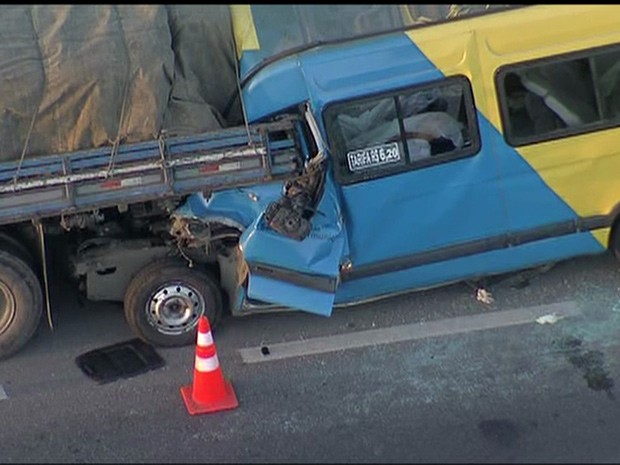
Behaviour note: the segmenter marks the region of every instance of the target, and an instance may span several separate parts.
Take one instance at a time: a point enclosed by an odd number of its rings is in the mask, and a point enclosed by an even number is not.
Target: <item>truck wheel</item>
[[[203,315],[207,317],[211,327],[215,328],[221,317],[223,309],[221,292],[214,278],[204,271],[189,267],[185,264],[176,260],[165,259],[150,263],[136,273],[128,285],[124,299],[124,310],[127,322],[135,334],[143,340],[156,346],[171,347],[195,344],[198,320]]]
[[[0,231],[0,249],[8,252],[22,259],[30,266],[34,265],[34,260],[32,255],[30,251],[20,242],[4,232]]]
[[[21,349],[33,336],[39,325],[43,311],[43,298],[41,286],[39,280],[32,269],[20,258],[4,251],[0,250],[0,359],[7,358]]]

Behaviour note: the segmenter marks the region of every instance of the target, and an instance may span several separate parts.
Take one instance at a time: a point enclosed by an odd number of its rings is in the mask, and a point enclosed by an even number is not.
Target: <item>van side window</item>
[[[414,88],[405,89],[395,93],[333,104],[325,110],[325,119],[329,144],[333,153],[337,180],[344,184],[396,174],[405,171],[472,155],[479,150],[479,139],[470,84],[466,78],[458,76]]]
[[[585,52],[512,65],[502,68],[497,75],[497,86],[505,136],[509,144],[517,146],[565,137],[608,128],[620,124],[620,51],[616,46],[615,49],[596,49]]]

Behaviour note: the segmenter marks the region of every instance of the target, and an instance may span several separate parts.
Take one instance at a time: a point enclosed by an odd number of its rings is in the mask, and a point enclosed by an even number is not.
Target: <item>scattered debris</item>
[[[476,298],[477,300],[486,304],[490,304],[494,302],[494,298],[492,296],[490,292],[483,288],[477,288],[476,291]]]
[[[551,313],[551,314],[544,315],[536,319],[535,321],[540,324],[553,324],[560,320],[564,318],[564,316],[559,316],[555,313]]]

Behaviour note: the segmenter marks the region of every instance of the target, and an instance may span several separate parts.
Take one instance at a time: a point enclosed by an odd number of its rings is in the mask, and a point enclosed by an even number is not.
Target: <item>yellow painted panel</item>
[[[503,134],[495,85],[495,74],[501,66],[620,42],[620,5],[538,5],[516,10],[456,21],[445,24],[414,29],[406,33],[434,65],[446,75],[461,74],[468,76],[472,83],[474,96],[478,109],[499,132]],[[607,214],[620,200],[620,128],[597,132],[519,148],[517,152],[533,167],[551,189],[556,193],[580,216]],[[609,234],[609,230],[600,230],[592,233],[597,240],[606,247]]]
[[[607,247],[609,239],[611,228],[602,228],[604,229],[600,229],[592,231],[591,232],[591,233],[599,242],[603,247]]]
[[[611,129],[605,131],[592,133],[520,148],[519,152],[543,178],[547,184],[581,216],[588,216],[609,213],[620,200],[620,129]]]
[[[602,36],[618,30],[618,20],[620,16],[620,5],[541,5],[532,8],[511,12],[517,19],[506,24],[495,24],[489,23],[488,31],[485,35],[488,50],[496,56],[510,56],[524,52],[534,54],[548,55],[581,48],[587,48],[599,40],[598,36]]]
[[[473,82],[475,98],[480,108],[491,123],[501,132],[494,81],[495,73],[500,66],[612,43],[620,41],[620,5],[538,5],[518,9],[411,30],[406,33],[434,65],[448,76],[461,69],[474,71],[476,78]],[[489,102],[489,107],[481,106],[480,102]],[[466,71],[462,73],[469,76],[472,72]]]
[[[237,57],[240,58],[243,51],[246,50],[259,50],[259,44],[250,5],[233,4],[230,5],[233,28],[233,32],[237,51]]]
[[[410,31],[406,33],[409,37],[445,76],[462,75],[468,77],[472,85],[475,101],[479,109],[486,108],[486,100],[489,90],[485,88],[485,80],[480,78],[483,74],[480,64],[476,34],[472,31],[462,30],[450,31],[450,40],[437,40],[429,39],[428,35],[433,36],[431,28]]]

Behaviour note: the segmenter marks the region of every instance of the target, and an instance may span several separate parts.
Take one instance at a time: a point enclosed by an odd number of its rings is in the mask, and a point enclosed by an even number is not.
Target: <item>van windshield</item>
[[[267,60],[320,43],[331,42],[384,33],[411,26],[429,24],[476,15],[506,10],[520,5],[468,5],[446,4],[433,5],[361,4],[260,4],[256,5],[231,5],[238,55],[242,58],[241,74],[243,78],[251,70]]]

